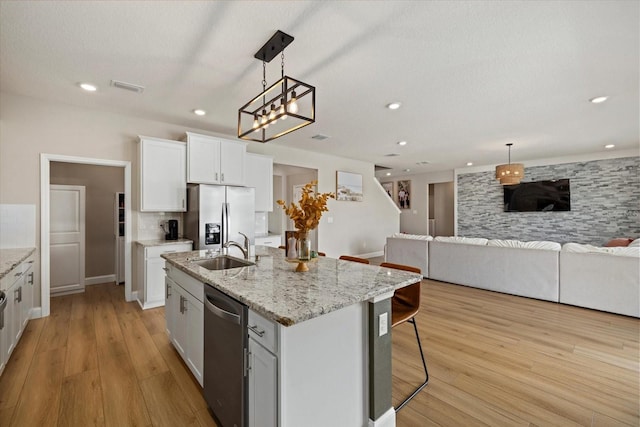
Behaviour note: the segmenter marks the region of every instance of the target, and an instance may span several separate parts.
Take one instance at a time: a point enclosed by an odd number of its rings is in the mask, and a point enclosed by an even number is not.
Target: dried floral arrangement
[[[302,195],[297,205],[293,202],[287,207],[285,201],[281,200],[277,200],[277,204],[281,206],[287,215],[293,220],[296,230],[303,233],[315,229],[318,225],[323,212],[328,211],[327,204],[329,198],[335,199],[335,194],[331,192],[316,194],[313,187],[317,184],[317,179],[307,184],[302,188]]]

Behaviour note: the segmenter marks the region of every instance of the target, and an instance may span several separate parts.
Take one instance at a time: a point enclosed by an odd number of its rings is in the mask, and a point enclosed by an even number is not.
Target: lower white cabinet
[[[138,291],[138,301],[143,309],[148,309],[165,305],[165,260],[160,256],[164,253],[190,251],[192,247],[191,243],[177,243],[157,246],[148,246],[138,245],[137,252],[138,277],[139,289],[141,283],[143,288]]]
[[[201,386],[203,386],[204,338],[204,325],[203,284],[169,267],[167,271],[165,297],[165,311],[167,332],[172,343]]]
[[[278,385],[278,358],[266,349],[250,336],[249,341],[250,364],[249,377],[249,397],[248,402],[249,408],[249,427],[276,427],[278,424],[277,407]]]
[[[12,270],[2,279],[2,285],[0,289],[3,289],[7,299],[6,306],[4,312],[4,324],[2,329],[0,329],[0,373],[1,375],[26,326],[30,318],[30,314],[32,306],[33,286],[33,257],[30,257]]]
[[[249,309],[248,317],[249,351],[249,396],[248,400],[249,427],[273,427],[278,426],[278,383],[279,373],[278,369],[279,335],[279,326]]]

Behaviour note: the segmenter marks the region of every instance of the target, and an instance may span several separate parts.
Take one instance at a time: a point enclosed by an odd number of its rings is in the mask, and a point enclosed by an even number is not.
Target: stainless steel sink
[[[211,258],[198,260],[195,260],[192,262],[206,269],[211,270],[223,270],[242,267],[255,265],[255,263],[249,261],[234,257],[226,255],[222,255]]]

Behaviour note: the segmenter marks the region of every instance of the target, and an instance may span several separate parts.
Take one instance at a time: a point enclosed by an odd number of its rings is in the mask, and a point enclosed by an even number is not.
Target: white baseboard
[[[132,291],[131,294],[131,299],[126,302],[138,301],[139,305],[140,303],[141,308],[142,306],[139,300],[138,299],[138,291]]]
[[[30,311],[29,317],[30,319],[41,318],[42,316],[42,308],[40,307],[32,307]]]
[[[376,420],[369,419],[368,426],[371,427],[396,427],[396,416],[395,409],[392,407],[383,414]]]
[[[374,252],[356,255],[357,257],[364,258],[370,258],[382,256],[384,255],[384,251],[378,251]]]
[[[106,275],[90,277],[85,278],[85,285],[93,285],[107,283],[116,281],[116,277],[115,274],[109,274],[111,275]]]

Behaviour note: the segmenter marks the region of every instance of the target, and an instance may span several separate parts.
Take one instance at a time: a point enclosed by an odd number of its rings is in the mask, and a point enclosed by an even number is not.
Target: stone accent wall
[[[500,239],[515,239],[524,241],[539,240],[548,240],[561,243],[572,242],[602,246],[610,239],[618,237],[640,237],[640,157],[622,158],[532,167],[525,167],[525,182],[569,178],[570,182],[571,212],[503,212],[503,188],[494,177],[493,171],[457,175],[457,236],[480,237]]]

